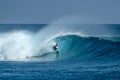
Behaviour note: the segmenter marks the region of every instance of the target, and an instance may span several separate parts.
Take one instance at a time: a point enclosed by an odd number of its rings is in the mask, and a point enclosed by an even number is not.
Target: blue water
[[[83,37],[76,35],[67,35],[63,36],[60,36],[52,40],[53,41],[57,43],[58,43],[58,48],[59,46],[58,50],[61,56],[60,55],[60,59],[67,59],[68,57],[68,60],[74,59],[78,59],[83,61],[84,60],[92,60],[97,61],[95,60],[100,60],[100,62],[104,60],[104,61],[107,60],[111,61],[111,60],[115,61],[116,60],[120,60],[119,58],[120,56],[120,42],[116,41],[112,41],[103,39],[102,38],[94,37]]]
[[[65,36],[61,36],[54,39],[49,42],[53,41],[58,42],[59,48],[60,48],[59,50],[61,54],[59,60],[53,61],[47,61],[43,62],[37,61],[1,61],[0,64],[0,79],[3,80],[102,80],[120,80],[120,58],[119,60],[120,54],[120,47],[119,49],[120,44],[119,42],[115,42],[107,40],[97,38],[93,37],[81,37],[74,35],[69,35]],[[59,47],[62,46],[64,47]],[[65,51],[60,51],[63,50]],[[66,49],[65,47],[66,45]],[[73,53],[74,51],[74,55]]]
[[[84,64],[76,63],[58,62],[42,62],[44,63],[38,62],[0,62],[0,79],[3,80],[102,80],[120,80],[120,65],[110,64],[100,64],[88,63]],[[90,65],[85,65],[88,64]]]
[[[87,36],[83,36],[76,34],[68,34],[58,35],[52,38],[47,39],[47,40],[43,46],[42,43],[44,42],[40,42],[41,38],[38,37],[45,37],[43,38],[50,36],[51,34],[49,35],[44,34],[44,33],[44,31],[50,32],[54,32],[46,28],[44,29],[43,27],[38,30],[39,26],[38,24],[36,28],[32,28],[36,25],[28,25],[32,27],[23,29],[20,27],[14,28],[11,30],[11,28],[5,28],[4,26],[4,30],[0,33],[0,41],[1,39],[0,46],[0,80],[102,80],[120,80],[120,37],[112,36],[103,37]],[[12,33],[5,32],[10,30],[10,31],[14,30],[26,30],[33,33],[30,33],[30,34],[22,32],[17,31]],[[57,43],[58,45],[57,54],[56,52],[52,50],[52,47],[53,43]],[[32,54],[32,50],[33,52],[35,49],[34,55],[28,56],[29,54],[28,53]],[[35,46],[40,43],[41,46]],[[117,31],[117,34],[119,34],[119,31]],[[4,35],[1,33],[6,33]],[[13,25],[11,26],[15,26],[17,25]],[[69,30],[69,28],[66,29]],[[56,55],[60,54],[59,55],[59,56]],[[38,48],[39,50],[36,49]]]

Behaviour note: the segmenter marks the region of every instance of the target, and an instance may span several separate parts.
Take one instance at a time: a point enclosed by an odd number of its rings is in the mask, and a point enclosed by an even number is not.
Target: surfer
[[[57,43],[53,46],[53,50],[56,51],[58,48],[58,44]]]
[[[53,49],[56,54],[56,59],[60,58],[59,57],[58,45],[57,42],[53,47]]]

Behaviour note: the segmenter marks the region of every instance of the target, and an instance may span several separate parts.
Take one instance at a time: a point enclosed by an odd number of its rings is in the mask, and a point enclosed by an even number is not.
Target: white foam
[[[1,58],[5,60],[20,60],[24,59],[28,56],[31,56],[33,54],[32,51],[31,40],[31,36],[28,34],[22,31],[17,31],[19,32],[14,32],[2,34],[0,34],[0,50]]]

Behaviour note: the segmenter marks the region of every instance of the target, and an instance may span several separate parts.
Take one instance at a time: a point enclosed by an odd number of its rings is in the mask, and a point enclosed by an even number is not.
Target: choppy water
[[[102,64],[88,63],[82,64],[78,63],[56,62],[0,62],[0,79],[3,80],[102,80],[120,80],[120,65],[118,64]],[[90,65],[85,65],[88,64]]]

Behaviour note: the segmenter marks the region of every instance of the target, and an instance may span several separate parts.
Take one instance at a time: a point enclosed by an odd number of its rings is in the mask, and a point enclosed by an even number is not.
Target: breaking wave
[[[96,37],[89,37],[81,36],[77,34],[70,34],[58,35],[44,42],[40,42],[41,44],[40,46],[36,46],[39,42],[37,42],[33,36],[34,35],[26,32],[20,31],[18,32],[3,34],[0,35],[0,59],[3,60],[13,60],[17,61],[30,60],[47,61],[63,60],[68,59],[68,60],[70,59],[75,60],[73,59],[86,60],[104,60],[102,61],[109,60],[119,60],[120,54],[120,42],[110,41],[112,40],[107,40]],[[57,42],[58,46],[57,52],[53,50],[53,47]]]
[[[120,54],[120,50],[119,45],[120,47],[120,42],[114,42],[109,40],[105,40],[100,38],[94,37],[83,37],[76,35],[65,35],[63,36],[59,36],[47,42],[45,45],[52,43],[57,43],[58,45],[59,58],[57,58],[61,60],[66,59],[74,59],[72,60],[76,59],[89,60],[104,60],[102,61],[107,60],[119,60]],[[54,58],[56,54],[57,53],[50,51],[52,52],[46,50],[48,52],[44,52],[48,54],[48,55],[45,56],[48,56],[49,55],[50,58],[50,54],[52,58],[54,54]],[[52,45],[51,48],[52,50]],[[43,48],[45,49],[45,47]]]
[[[120,47],[120,42],[110,41],[112,40],[107,40],[96,37],[86,37],[75,34],[65,34],[67,35],[63,34],[65,35],[60,35],[50,39],[47,42],[43,43],[43,44],[39,51],[38,50],[38,54],[33,56],[32,58],[36,58],[41,60],[45,60],[49,61],[54,60],[61,60],[70,59],[75,60],[73,59],[90,60],[104,60],[102,61],[109,60],[119,60],[120,54],[120,50],[119,45]],[[55,45],[56,42],[58,45],[57,53],[53,50],[53,46]],[[58,56],[59,54],[59,58]]]

